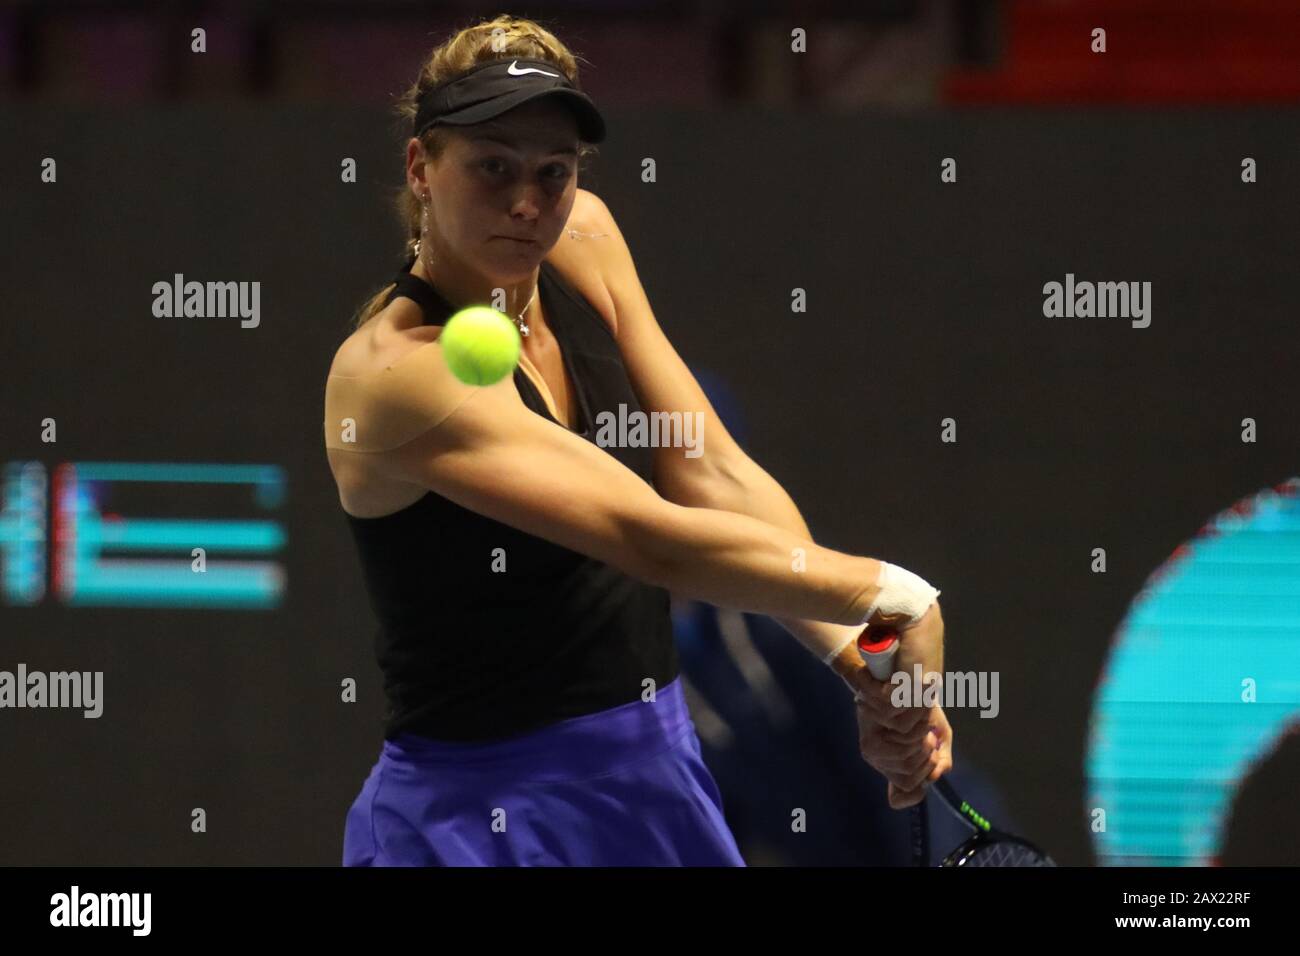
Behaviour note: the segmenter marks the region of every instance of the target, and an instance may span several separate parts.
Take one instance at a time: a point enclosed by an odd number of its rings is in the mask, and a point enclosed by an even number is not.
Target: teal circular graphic
[[[1209,521],[1147,578],[1116,634],[1094,698],[1086,755],[1087,807],[1095,854],[1102,865],[1215,865],[1232,802],[1241,782],[1267,757],[1300,714],[1300,478],[1293,479],[1240,501]]]

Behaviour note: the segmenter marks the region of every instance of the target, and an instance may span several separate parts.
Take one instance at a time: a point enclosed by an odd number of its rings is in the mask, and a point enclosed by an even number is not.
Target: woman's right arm
[[[738,610],[859,625],[875,598],[880,561],[826,549],[805,538],[747,516],[712,509],[681,507],[661,497],[652,486],[608,453],[523,406],[509,377],[456,398],[452,412],[399,446],[370,454],[373,466],[387,477],[426,487],[468,509],[616,567],[630,575],[683,596]],[[420,365],[430,365],[443,362],[438,344],[421,350]],[[438,386],[424,377],[424,389]]]

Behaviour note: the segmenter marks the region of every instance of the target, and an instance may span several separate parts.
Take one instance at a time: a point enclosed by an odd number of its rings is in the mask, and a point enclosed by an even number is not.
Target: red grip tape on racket
[[[888,681],[893,673],[893,662],[899,646],[899,637],[895,631],[885,631],[873,639],[869,637],[868,630],[864,629],[857,639],[857,647],[860,655],[873,677],[880,681]]]

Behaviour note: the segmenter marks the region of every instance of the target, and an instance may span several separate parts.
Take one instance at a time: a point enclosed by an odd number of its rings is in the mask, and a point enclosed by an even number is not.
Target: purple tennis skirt
[[[719,791],[702,758],[679,678],[662,688],[653,703],[638,701],[568,720],[526,734],[484,744],[444,742],[406,733],[387,741],[346,818],[343,859],[344,866],[745,866],[723,815]]]

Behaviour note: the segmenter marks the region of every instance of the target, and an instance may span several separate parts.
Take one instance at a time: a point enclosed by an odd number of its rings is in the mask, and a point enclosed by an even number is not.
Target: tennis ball
[[[504,314],[489,306],[470,306],[455,313],[447,322],[438,340],[449,368],[458,379],[467,384],[481,386],[494,384],[513,371],[519,360],[521,341],[518,329]]]

